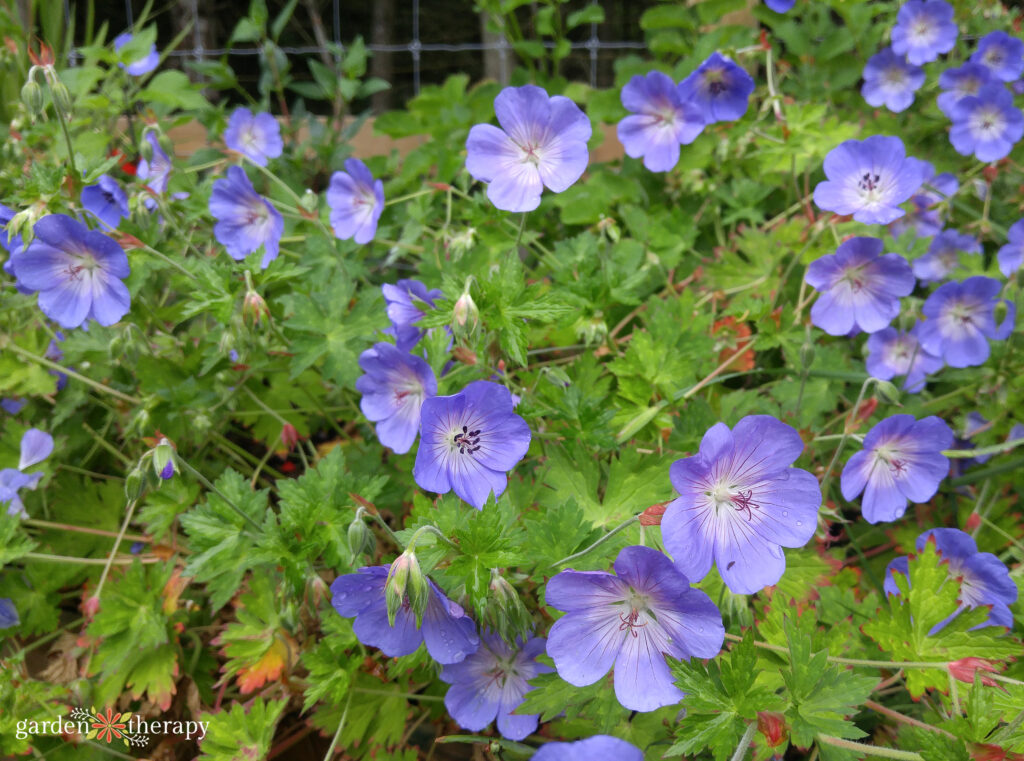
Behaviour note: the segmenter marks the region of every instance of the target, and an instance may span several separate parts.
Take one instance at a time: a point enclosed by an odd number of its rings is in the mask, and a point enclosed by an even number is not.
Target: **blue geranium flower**
[[[792,9],[795,4],[796,0],[765,0],[765,4],[768,8],[777,13],[785,13]]]
[[[479,648],[461,662],[444,666],[439,678],[451,685],[445,697],[445,706],[458,725],[464,729],[475,732],[481,731],[497,718],[498,730],[502,737],[517,741],[524,739],[535,731],[538,725],[539,715],[513,713],[522,703],[527,692],[534,688],[527,682],[540,673],[552,672],[550,667],[536,662],[536,658],[545,652],[546,639],[538,637],[517,641],[514,647],[508,644],[496,634],[483,631]]]
[[[264,252],[260,266],[265,269],[278,255],[280,239],[283,233],[283,218],[271,203],[258,194],[242,168],[233,165],[227,169],[227,177],[215,181],[209,202],[209,211],[218,221],[214,228],[215,237],[222,244],[233,259],[240,260],[263,246]]]
[[[884,106],[889,110],[896,113],[903,111],[913,103],[915,93],[925,82],[925,73],[921,67],[907,62],[901,55],[897,55],[892,48],[886,48],[870,58],[863,71],[864,82],[860,91],[868,104],[875,107]]]
[[[438,289],[427,289],[423,283],[410,279],[402,279],[393,284],[382,284],[382,292],[385,300],[387,316],[391,322],[391,327],[386,332],[395,337],[397,348],[403,351],[411,351],[427,331],[415,325],[426,314],[417,302],[432,308],[436,299],[441,298],[444,294]]]
[[[671,170],[678,162],[681,144],[692,143],[704,128],[704,118],[694,105],[681,99],[676,85],[671,78],[659,71],[651,71],[646,76],[636,75],[623,87],[620,95],[623,106],[632,113],[619,122],[617,132],[627,154],[633,158],[643,158],[644,165],[649,171],[664,172]]]
[[[110,176],[105,174],[98,177],[97,184],[84,187],[81,193],[81,202],[83,207],[92,214],[104,225],[109,229],[113,229],[117,227],[122,217],[126,217],[130,214],[127,196],[116,180]]]
[[[442,664],[458,663],[477,650],[479,642],[473,621],[466,616],[462,608],[448,599],[434,583],[428,579],[430,591],[420,627],[416,626],[416,618],[406,599],[396,612],[393,626],[389,624],[385,591],[390,565],[361,568],[355,573],[340,576],[331,585],[332,605],[342,617],[355,617],[353,629],[362,644],[377,647],[390,658],[411,654],[423,643],[434,660]]]
[[[1024,217],[1009,228],[1007,244],[1001,247],[996,255],[1000,271],[1005,277],[1009,277],[1019,269],[1024,261]]]
[[[949,118],[953,118],[955,105],[965,97],[976,95],[982,87],[994,81],[989,69],[981,64],[968,62],[957,68],[948,69],[940,74],[938,82],[940,87],[943,91],[937,98],[937,104],[940,110]]]
[[[41,218],[34,226],[35,238],[16,262],[16,276],[23,286],[39,293],[38,302],[42,312],[65,328],[79,327],[89,319],[94,319],[101,325],[108,326],[117,322],[129,311],[131,298],[128,290],[122,281],[130,272],[127,256],[115,241],[103,233],[88,230],[83,224],[66,215],[54,214]]]
[[[934,168],[929,162],[922,162],[926,167],[926,176],[920,191],[911,197],[910,202],[913,207],[907,214],[891,223],[889,229],[894,237],[898,237],[909,229],[913,229],[917,237],[931,237],[940,232],[944,224],[940,210],[935,207],[955,194],[959,188],[959,184],[955,176],[949,173],[943,173],[936,176]]]
[[[663,541],[682,572],[694,582],[703,579],[714,564],[726,585],[734,594],[752,594],[779,581],[785,569],[785,557],[781,547],[802,548],[815,532],[822,495],[817,479],[809,472],[791,466],[805,448],[797,430],[768,415],[755,415],[742,418],[731,431],[723,422],[712,426],[703,436],[698,454],[672,463],[670,471],[671,482],[680,496],[668,505],[662,521]]]
[[[9,598],[0,598],[0,629],[4,629],[20,625],[20,619],[11,599]]]
[[[1024,74],[1024,41],[1011,36],[1004,31],[998,30],[985,35],[980,41],[976,50],[970,57],[970,62],[982,64],[988,68],[993,77],[1003,82],[1014,82]]]
[[[741,118],[747,110],[750,96],[755,87],[754,81],[744,69],[718,52],[714,52],[697,69],[681,82],[678,88],[680,98],[695,105],[707,124],[723,121],[729,121]]]
[[[572,742],[548,742],[541,746],[531,758],[531,761],[593,761],[611,759],[618,761],[643,761],[644,756],[641,750],[627,741],[607,735],[596,735],[585,739]]]
[[[335,236],[343,240],[353,238],[358,245],[368,243],[374,238],[385,203],[382,180],[375,180],[369,170],[361,160],[350,158],[345,161],[345,172],[337,171],[332,175],[326,197],[331,210],[330,219]]]
[[[953,108],[953,124],[950,134],[950,140],[955,150],[962,155],[974,155],[978,160],[986,162],[996,161],[1007,156],[1014,144],[1024,136],[1024,114],[1014,106],[1012,94],[1003,86],[994,83],[982,87],[976,96],[966,96],[959,100]]]
[[[926,284],[947,278],[959,265],[961,252],[977,255],[982,252],[981,243],[971,235],[961,234],[954,230],[947,230],[936,235],[932,241],[926,254],[913,262],[912,267],[914,276]]]
[[[151,159],[140,159],[137,169],[136,175],[139,179],[144,180],[148,189],[155,195],[163,195],[167,189],[170,173],[172,169],[172,163],[170,158],[160,145],[158,138],[151,130],[145,133],[144,139],[150,144],[152,150]],[[156,204],[155,200],[150,198],[147,202],[147,208],[152,209]]]
[[[120,66],[129,74],[133,76],[141,76],[149,73],[155,69],[159,64],[160,56],[154,43],[151,47],[149,52],[142,58],[126,64],[121,62]],[[133,35],[129,33],[122,33],[114,38],[113,42],[115,52],[119,51],[133,39]]]
[[[993,553],[979,552],[973,538],[965,532],[952,528],[936,528],[923,533],[916,539],[916,550],[921,553],[929,541],[933,541],[948,567],[948,573],[951,578],[961,578],[960,607],[952,616],[937,624],[929,631],[929,635],[934,635],[950,623],[960,612],[982,606],[990,606],[989,618],[985,623],[974,627],[997,626],[1013,628],[1013,616],[1009,608],[1017,600],[1018,594],[1017,586],[1010,577],[1008,568]],[[899,573],[909,577],[909,561],[907,557],[898,557],[891,561],[887,567],[884,588],[887,594],[899,595],[900,591],[893,574]]]
[[[888,327],[870,335],[866,343],[868,351],[866,366],[868,373],[873,377],[883,380],[890,380],[897,376],[905,376],[902,388],[910,393],[918,393],[924,388],[926,376],[938,371],[944,366],[943,360],[925,351],[921,345],[918,337],[920,323],[907,332]]]
[[[920,420],[906,414],[892,416],[877,423],[864,438],[862,450],[851,457],[841,473],[841,491],[845,499],[852,501],[863,492],[861,507],[863,516],[869,523],[890,522],[903,517],[909,500],[919,504],[931,499],[949,470],[949,459],[940,452],[950,448],[953,442],[953,432],[945,422],[933,415]]]
[[[959,368],[981,365],[987,360],[990,352],[989,340],[1005,340],[1012,332],[1015,320],[1015,308],[1012,302],[1004,300],[1007,310],[1003,323],[997,326],[995,322],[995,312],[1001,287],[999,280],[982,276],[974,276],[963,281],[946,283],[931,294],[922,306],[922,312],[927,319],[921,325],[919,336],[922,345],[929,353],[942,357],[949,366]]]
[[[477,124],[470,129],[466,144],[466,168],[477,181],[487,183],[487,197],[498,209],[514,212],[526,212],[538,208],[544,186],[556,193],[563,192],[576,182],[586,169],[589,158],[587,144],[592,132],[590,121],[574,102],[563,96],[550,96],[539,86],[526,85],[519,87],[506,87],[494,100],[495,113],[501,128],[488,124]]]
[[[248,108],[240,107],[233,110],[223,137],[225,144],[228,148],[242,154],[258,166],[266,166],[269,159],[279,157],[283,151],[283,143],[278,122],[271,114],[264,112],[254,115]]]
[[[953,49],[958,35],[958,29],[954,19],[954,8],[943,0],[909,0],[900,7],[897,17],[897,23],[891,32],[892,50],[899,55],[905,55],[909,63],[918,66],[936,60],[940,54],[946,53]]]
[[[492,492],[496,500],[507,487],[507,473],[526,455],[531,437],[530,429],[524,420],[514,412],[512,395],[504,386],[488,381],[476,381],[469,384],[460,392],[451,396],[437,396],[425,399],[421,409],[421,438],[413,471],[414,478],[421,488],[441,494],[454,490],[459,497],[476,508],[481,510]]]
[[[35,428],[30,428],[23,434],[20,444],[20,455],[18,469],[8,468],[0,470],[0,506],[7,505],[7,514],[28,517],[18,492],[24,488],[35,489],[44,474],[39,472],[29,474],[24,471],[44,460],[53,452],[54,442],[51,435]]]
[[[615,573],[563,570],[548,581],[544,595],[547,605],[566,612],[550,629],[546,649],[562,679],[575,686],[586,686],[597,682],[614,666],[614,690],[619,703],[629,710],[648,711],[677,703],[685,695],[675,686],[664,656],[684,660],[715,657],[720,651],[724,638],[724,629],[720,612],[705,592],[689,587],[689,580],[667,556],[648,547],[630,546],[621,550],[614,564]]]
[[[817,207],[843,215],[852,214],[855,220],[867,224],[889,224],[905,214],[899,205],[907,201],[919,188],[927,175],[928,163],[906,155],[903,143],[898,137],[872,136],[862,141],[847,140],[829,152],[824,160],[824,168],[827,179],[815,186],[814,199]]]
[[[433,370],[425,360],[387,343],[379,343],[359,356],[359,364],[365,374],[356,381],[356,388],[362,395],[360,407],[367,419],[375,422],[377,435],[382,444],[400,455],[408,452],[419,430],[421,408],[425,399],[437,394],[437,382]]]
[[[807,267],[805,281],[821,293],[811,311],[812,323],[830,335],[839,336],[858,331],[873,333],[886,327],[899,314],[900,298],[911,293],[916,283],[910,266],[902,256],[892,253],[882,255],[883,242],[877,238],[856,237],[843,242],[834,254],[821,257]]]

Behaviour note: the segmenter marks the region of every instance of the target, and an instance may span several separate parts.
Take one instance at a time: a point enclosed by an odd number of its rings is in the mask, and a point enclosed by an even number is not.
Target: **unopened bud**
[[[515,589],[496,569],[492,569],[489,587],[491,600],[486,611],[487,622],[491,629],[495,630],[510,639],[519,638],[526,640],[532,627],[532,620]]]
[[[37,115],[42,112],[44,105],[44,98],[42,89],[38,83],[33,79],[29,79],[22,88],[21,93],[21,99],[28,112],[33,115]]]
[[[348,525],[347,535],[348,547],[354,559],[363,554],[373,555],[376,545],[376,541],[374,536],[360,514]]]
[[[978,657],[970,656],[946,664],[950,674],[960,682],[973,683],[980,672],[998,673],[998,670],[991,661]],[[980,674],[983,685],[996,686],[996,682],[988,677]]]
[[[463,231],[450,236],[447,241],[449,249],[456,260],[471,250],[475,244],[476,232],[475,228],[470,227]]]
[[[164,480],[170,479],[176,471],[176,467],[174,459],[174,451],[172,446],[168,440],[164,437],[153,451],[153,469],[157,476]]]
[[[254,328],[261,325],[269,320],[270,314],[269,308],[262,296],[254,290],[248,290],[245,295],[242,307],[242,313],[243,319],[247,325],[251,325]]]
[[[73,107],[72,99],[68,90],[64,83],[54,76],[49,83],[51,95],[55,108],[67,118],[71,115]]]
[[[889,381],[880,380],[876,382],[876,395],[886,402],[892,404],[901,406],[899,401],[900,397],[900,393],[897,387]]]
[[[757,723],[758,729],[765,738],[766,744],[770,747],[777,747],[787,740],[787,729],[785,717],[782,713],[776,712],[763,711],[757,713]]]
[[[282,427],[280,438],[282,442],[289,451],[295,447],[299,440],[299,435],[296,428],[290,423],[285,423]]]
[[[418,561],[414,553],[407,551],[401,555],[390,565],[385,587],[385,594],[389,624],[394,627],[395,617],[399,609],[407,606],[412,607],[413,585],[410,578],[415,575],[422,577]],[[421,618],[426,599],[418,615],[418,619]]]
[[[479,317],[479,311],[473,299],[467,289],[459,298],[456,302],[453,311],[453,315],[454,321],[453,328],[466,328],[467,332],[471,332],[476,327]]]
[[[318,209],[319,201],[319,196],[315,193],[308,189],[306,190],[300,199],[300,207],[306,211],[311,213],[316,211]]]
[[[147,133],[144,133],[143,138],[139,145],[140,155],[142,159],[148,162],[152,161],[154,150],[153,144],[150,139],[151,132]]]
[[[146,487],[146,478],[142,469],[137,465],[127,476],[125,482],[125,492],[126,496],[129,501],[136,501],[141,498],[145,491]]]
[[[811,368],[815,358],[815,349],[814,344],[808,341],[801,346],[799,356],[802,368],[806,370]]]

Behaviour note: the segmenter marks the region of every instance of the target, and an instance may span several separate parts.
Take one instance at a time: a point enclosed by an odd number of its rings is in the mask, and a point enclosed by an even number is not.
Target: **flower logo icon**
[[[131,714],[114,713],[108,706],[105,713],[99,713],[93,717],[92,727],[98,731],[97,738],[110,743],[114,737],[121,739],[125,739],[126,722],[121,719],[127,720]]]

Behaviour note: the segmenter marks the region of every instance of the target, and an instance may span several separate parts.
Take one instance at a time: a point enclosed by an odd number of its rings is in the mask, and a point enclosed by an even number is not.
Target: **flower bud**
[[[148,162],[152,161],[154,149],[152,145],[148,139],[146,139],[146,131],[145,130],[139,143],[140,157]]]
[[[899,402],[900,392],[894,384],[888,381],[881,381],[876,381],[876,395],[889,404],[893,404],[901,406]]]
[[[450,236],[447,241],[447,245],[454,259],[457,260],[470,251],[475,244],[476,234],[476,229],[471,227],[459,233]]]
[[[172,477],[176,471],[173,447],[167,439],[163,438],[153,451],[153,470],[160,479],[167,480]]]
[[[300,207],[307,212],[313,213],[317,211],[319,203],[319,196],[310,189],[306,189],[300,200]]]
[[[456,302],[453,310],[454,324],[452,325],[453,329],[464,328],[470,323],[466,332],[470,332],[477,326],[479,317],[479,311],[475,303],[467,289],[459,298]]]
[[[385,593],[389,624],[394,627],[395,617],[399,609],[406,607],[411,608],[417,618],[417,626],[419,626],[425,609],[429,592],[429,586],[414,553],[407,550],[392,563],[389,569],[385,587]]]
[[[347,535],[348,547],[354,559],[363,554],[373,555],[376,545],[376,541],[374,536],[361,516],[357,516],[348,526]]]
[[[245,295],[242,307],[242,315],[245,323],[255,328],[269,321],[270,311],[268,306],[260,294],[253,290],[248,290]]]
[[[777,712],[762,711],[757,713],[757,725],[758,729],[765,738],[767,746],[775,748],[787,740],[787,729],[784,715]]]
[[[492,569],[489,587],[491,600],[485,612],[485,618],[490,628],[497,631],[508,640],[518,637],[525,640],[532,628],[532,620],[515,589],[511,585],[496,569]]]
[[[812,365],[815,358],[815,349],[814,344],[807,340],[800,348],[799,356],[802,368],[806,370],[811,368]]]
[[[993,673],[998,673],[998,670],[992,662],[982,658],[972,656],[949,662],[947,666],[950,674],[959,681],[967,683],[973,683],[979,671]],[[989,677],[981,676],[982,684],[989,686],[996,686],[996,682]]]
[[[73,106],[72,100],[66,85],[54,76],[49,82],[51,95],[55,108],[66,117],[70,117]]]
[[[290,423],[283,424],[280,436],[281,441],[289,451],[295,447],[299,440],[299,435],[296,428]]]
[[[127,475],[125,482],[125,490],[126,498],[130,501],[136,501],[142,497],[146,488],[146,477],[141,467],[137,466]]]
[[[38,83],[31,77],[23,86],[21,92],[21,99],[27,110],[31,115],[37,115],[42,112],[44,105],[44,98],[42,89]]]

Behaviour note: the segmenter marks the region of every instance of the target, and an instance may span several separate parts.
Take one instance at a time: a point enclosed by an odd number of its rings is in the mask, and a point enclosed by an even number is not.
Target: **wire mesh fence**
[[[370,21],[376,4],[338,0],[305,1],[302,5],[330,12],[323,26],[330,33],[304,43],[299,34],[283,40],[278,47],[288,56],[321,56],[334,54],[360,36],[368,40],[366,47],[377,58],[384,57],[394,90],[393,95],[399,100],[418,94],[425,83],[440,82],[450,74],[464,71],[476,80],[488,76],[507,82],[516,63],[516,54],[510,41],[500,34],[486,33],[471,0],[392,0],[393,20],[382,36],[389,38],[380,42],[380,27]],[[595,86],[611,84],[613,60],[624,51],[643,51],[645,44],[637,19],[656,0],[608,0],[600,3],[605,11],[605,23],[590,23],[576,30],[569,41],[568,75]],[[238,5],[228,5],[233,15],[225,17],[219,4],[206,0],[172,0],[165,13],[155,15],[161,38],[169,39],[175,31],[191,26],[186,45],[168,53],[172,60],[201,60],[228,56],[239,61],[239,68],[255,67],[261,47],[230,45],[231,28],[227,24],[239,19]],[[112,0],[103,11],[113,32],[132,28],[141,9],[140,2]],[[64,0],[65,17],[81,28],[82,9],[70,0]],[[321,42],[328,41],[336,47],[331,49]],[[587,0],[581,0],[576,5],[592,4]],[[541,42],[550,49],[555,42]]]

